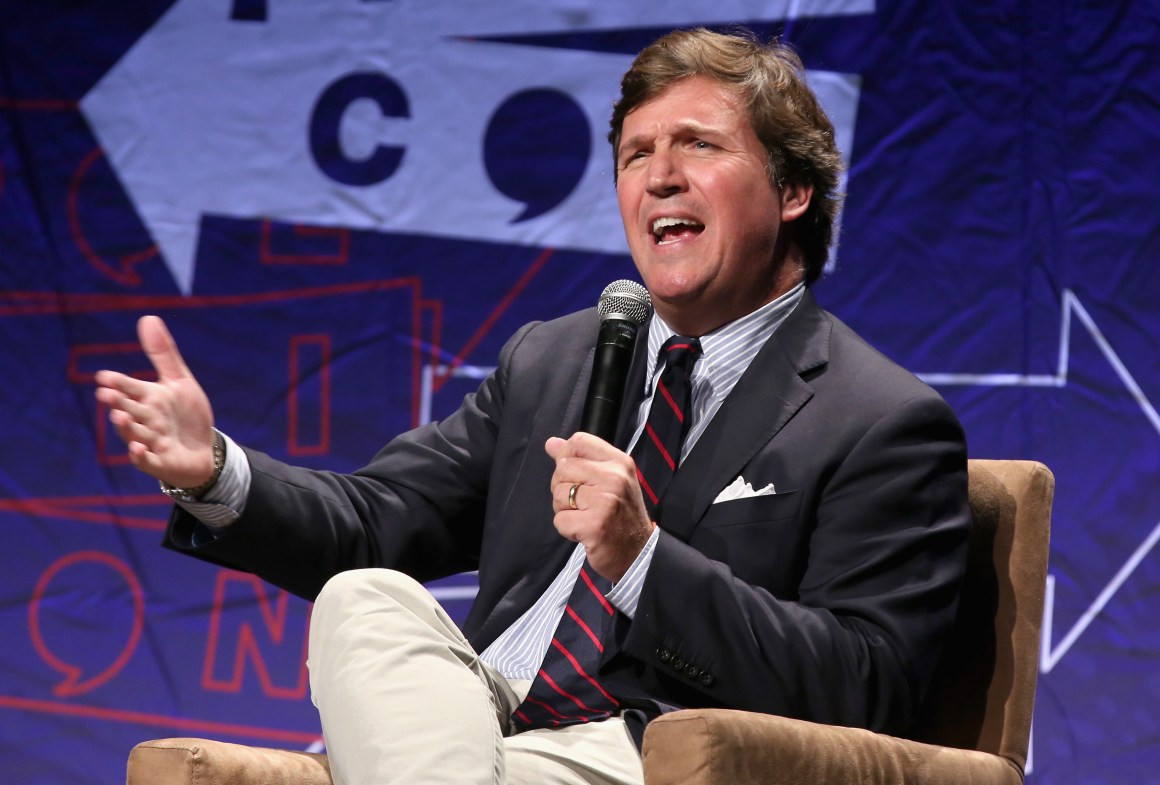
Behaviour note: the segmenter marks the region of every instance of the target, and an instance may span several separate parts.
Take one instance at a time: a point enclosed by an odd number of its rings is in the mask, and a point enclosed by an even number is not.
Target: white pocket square
[[[743,477],[739,476],[728,486],[721,491],[714,500],[713,504],[734,500],[759,496],[776,495],[774,484],[771,483],[762,488],[755,490],[749,482],[745,481]]]

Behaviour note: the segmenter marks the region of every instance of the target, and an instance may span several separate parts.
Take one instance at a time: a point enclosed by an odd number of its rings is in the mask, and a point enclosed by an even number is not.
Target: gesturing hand
[[[155,316],[143,316],[138,323],[138,336],[142,347],[158,375],[157,382],[145,381],[104,369],[96,374],[96,398],[109,408],[109,418],[121,439],[127,444],[130,461],[138,469],[167,484],[179,487],[195,487],[209,480],[213,472],[213,414],[208,398],[184,362],[173,339],[162,320]]]
[[[647,513],[632,458],[598,437],[580,431],[567,440],[556,437],[547,439],[545,449],[557,464],[551,480],[555,526],[560,534],[570,540],[583,543],[590,563],[597,572],[614,582],[620,580],[639,554],[655,526]]]

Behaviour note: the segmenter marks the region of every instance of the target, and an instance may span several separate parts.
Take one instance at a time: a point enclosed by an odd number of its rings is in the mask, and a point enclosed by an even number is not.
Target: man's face
[[[676,82],[629,113],[625,118],[617,158],[619,205],[631,254],[661,317],[682,334],[700,335],[752,311],[789,289],[802,276],[797,264],[783,264],[786,250],[777,243],[781,224],[799,216],[808,206],[810,190],[792,187],[776,189],[766,171],[767,154],[751,126],[744,105],[731,88],[706,76],[694,76]]]

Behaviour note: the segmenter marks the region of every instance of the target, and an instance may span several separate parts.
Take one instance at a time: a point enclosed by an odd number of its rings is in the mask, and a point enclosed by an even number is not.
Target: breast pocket
[[[719,502],[711,505],[700,523],[701,527],[721,527],[763,521],[772,521],[798,517],[803,495],[800,491],[790,491],[782,493],[750,497]]]
[[[808,535],[800,519],[804,494],[798,490],[773,495],[752,497],[721,502],[711,506],[692,533],[689,544],[711,558],[727,565],[736,577],[748,583],[766,588],[778,596],[789,599],[796,596],[797,581],[805,562],[804,544]]]

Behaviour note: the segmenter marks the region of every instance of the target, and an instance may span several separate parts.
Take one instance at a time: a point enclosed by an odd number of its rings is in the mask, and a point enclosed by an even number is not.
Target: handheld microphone
[[[642,285],[628,280],[618,280],[609,284],[601,294],[598,305],[601,318],[593,364],[592,374],[581,419],[580,430],[597,436],[609,442],[615,438],[617,426],[638,329],[652,315],[653,309],[650,295]]]

